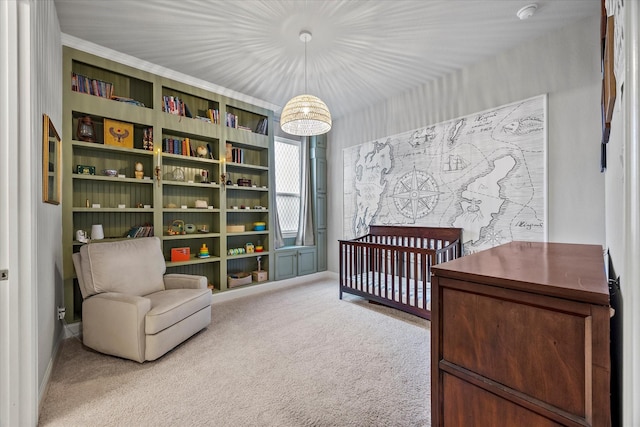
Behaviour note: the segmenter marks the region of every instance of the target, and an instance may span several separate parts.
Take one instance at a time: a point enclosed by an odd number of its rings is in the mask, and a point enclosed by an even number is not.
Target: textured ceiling
[[[539,0],[537,13],[531,19],[519,20],[515,12],[532,1],[508,0],[352,0],[348,1],[288,0],[55,0],[62,32],[262,100],[282,107],[290,98],[305,91],[304,55],[305,45],[297,36],[303,28],[312,32],[313,38],[307,45],[307,89],[327,102],[334,119],[362,109],[443,75],[589,16],[600,15],[601,0]]]

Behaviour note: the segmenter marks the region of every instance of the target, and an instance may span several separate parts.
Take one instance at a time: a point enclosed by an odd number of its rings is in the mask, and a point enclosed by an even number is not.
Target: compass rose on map
[[[394,191],[392,196],[396,207],[402,215],[414,221],[427,215],[433,210],[437,203],[440,192],[438,190],[438,185],[432,176],[423,172],[416,170],[414,165],[413,171],[401,176],[394,188]]]

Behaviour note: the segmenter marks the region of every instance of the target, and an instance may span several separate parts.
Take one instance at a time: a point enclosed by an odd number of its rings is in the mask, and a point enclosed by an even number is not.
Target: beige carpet
[[[213,304],[211,326],[156,361],[142,364],[100,354],[85,348],[74,338],[67,339],[63,344],[51,377],[49,389],[42,403],[39,426],[388,426],[430,426],[430,334],[428,321],[384,307],[369,304],[353,295],[339,301],[337,282],[323,279],[306,284]]]

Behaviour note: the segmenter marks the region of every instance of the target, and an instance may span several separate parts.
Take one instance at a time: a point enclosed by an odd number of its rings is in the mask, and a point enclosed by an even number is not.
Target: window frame
[[[276,186],[275,197],[276,201],[280,195],[297,197],[298,201],[298,205],[300,205],[300,201],[302,188],[302,139],[298,140],[276,136],[274,138],[274,160],[275,158],[275,144],[280,143],[293,145],[298,147],[298,172],[299,170],[298,179],[298,193],[293,193],[289,192],[279,191],[277,184]],[[299,227],[299,218],[296,230],[286,230],[282,229],[282,222],[280,225],[283,238],[293,238],[297,235]],[[277,182],[278,169],[274,161],[274,181]],[[278,209],[278,219],[280,220],[281,216],[279,211],[280,207],[276,202],[276,209]]]

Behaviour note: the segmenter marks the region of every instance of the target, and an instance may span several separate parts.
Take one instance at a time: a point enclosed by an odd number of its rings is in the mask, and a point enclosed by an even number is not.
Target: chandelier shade
[[[280,122],[281,129],[288,134],[300,136],[309,136],[320,135],[328,132],[332,126],[332,121],[330,112],[326,104],[316,96],[306,93],[292,98],[287,102],[281,113]],[[299,38],[303,42],[305,47],[304,66],[304,72],[305,92],[307,92],[307,54],[306,50],[307,42],[311,40],[312,36],[310,31],[302,30],[299,34]]]
[[[314,95],[304,94],[296,96],[287,102],[282,111],[280,122],[281,128],[286,133],[299,136],[307,136],[320,135],[328,132],[332,126],[332,121],[329,109],[323,101]]]

